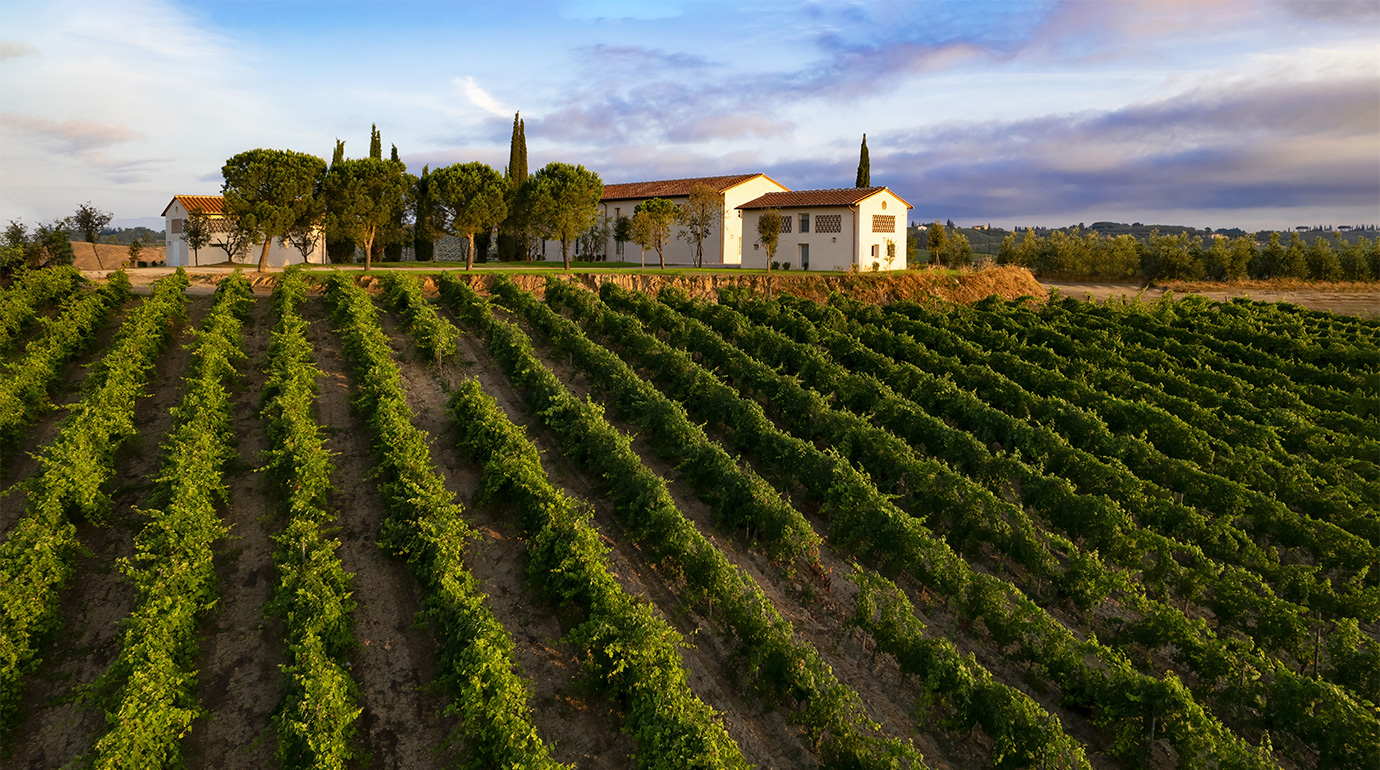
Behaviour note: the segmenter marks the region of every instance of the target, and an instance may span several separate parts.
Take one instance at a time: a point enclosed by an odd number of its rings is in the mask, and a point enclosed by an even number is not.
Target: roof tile
[[[850,206],[884,191],[890,192],[888,188],[884,187],[848,188],[778,192],[767,193],[736,208],[744,210],[779,208]],[[907,202],[895,196],[909,207]]]
[[[705,184],[715,189],[721,193],[746,181],[764,175],[755,173],[749,174],[653,181],[605,185],[602,201],[653,198],[687,197],[696,184]]]

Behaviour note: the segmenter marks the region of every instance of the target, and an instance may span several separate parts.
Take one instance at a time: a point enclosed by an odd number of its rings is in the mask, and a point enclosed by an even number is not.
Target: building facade
[[[238,254],[230,255],[221,244],[227,244],[228,228],[225,224],[224,200],[221,196],[176,195],[164,210],[166,241],[166,265],[170,267],[185,267],[223,263],[228,260],[257,265],[263,241],[246,243]],[[200,212],[210,219],[213,231],[211,243],[194,253],[190,250],[184,236],[184,226],[187,216],[193,212]],[[304,262],[302,253],[296,248],[274,240],[269,247],[268,264],[273,268]],[[326,263],[324,238],[319,237],[304,261],[315,264]]]
[[[861,271],[905,270],[906,266],[907,232],[906,225],[910,204],[885,187],[770,192],[739,205],[741,216],[741,240],[745,244],[741,267],[761,269],[767,267],[767,252],[759,241],[758,222],[762,213],[770,209],[780,211],[782,222],[776,253],[770,260],[790,270],[847,271],[855,267]]]

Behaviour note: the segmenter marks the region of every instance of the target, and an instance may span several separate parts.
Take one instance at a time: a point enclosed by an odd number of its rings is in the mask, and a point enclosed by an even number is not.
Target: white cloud
[[[21,43],[5,40],[0,40],[0,60],[4,60],[37,54],[39,50],[32,46]]]
[[[454,81],[461,89],[466,98],[474,105],[485,111],[498,116],[505,116],[513,113],[515,109],[505,104],[501,103],[477,84],[473,76],[465,76]]]

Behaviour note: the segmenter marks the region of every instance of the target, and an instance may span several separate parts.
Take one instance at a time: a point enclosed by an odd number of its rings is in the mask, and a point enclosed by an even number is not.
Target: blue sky
[[[1102,0],[1071,2],[666,2],[607,0],[556,2],[43,2],[0,3],[0,220],[48,221],[89,200],[127,225],[153,223],[172,194],[217,194],[220,167],[233,153],[257,147],[287,148],[328,157],[338,137],[352,157],[365,154],[373,122],[412,170],[478,160],[503,168],[514,110],[524,116],[532,170],[552,160],[584,164],[611,182],[763,171],[791,189],[852,186],[862,133],[867,132],[873,184],[886,184],[914,205],[911,220],[951,219],[960,224],[1059,225],[1105,220],[1249,228],[1380,223],[1380,2],[1190,2]]]

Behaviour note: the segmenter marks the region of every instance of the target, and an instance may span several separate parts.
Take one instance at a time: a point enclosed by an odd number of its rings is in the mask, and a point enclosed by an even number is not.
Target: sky
[[[515,111],[522,112],[532,172],[551,161],[583,164],[609,183],[761,172],[794,190],[853,186],[863,133],[867,135],[872,184],[888,186],[913,206],[909,219],[1011,227],[1120,221],[1254,230],[1320,224],[1380,224],[1380,0],[1352,2],[1112,0],[993,2],[715,2],[708,0],[552,0],[548,2],[169,2],[165,0],[3,1],[0,5],[0,223],[17,218],[31,226],[70,214],[83,201],[116,215],[116,225],[162,227],[161,212],[173,194],[219,194],[223,162],[238,152],[259,147],[298,150],[329,158],[338,138],[351,158],[366,155],[372,123],[412,171],[477,160],[504,169]]]

